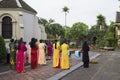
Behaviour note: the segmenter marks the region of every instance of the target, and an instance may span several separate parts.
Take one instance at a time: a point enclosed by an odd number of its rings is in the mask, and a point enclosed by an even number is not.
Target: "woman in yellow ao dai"
[[[61,46],[62,51],[61,60],[61,69],[69,69],[69,60],[68,53],[69,45],[68,45],[66,40],[64,40],[63,44]]]
[[[57,41],[56,39],[55,42],[53,45],[53,67],[56,68],[60,68],[60,45]]]

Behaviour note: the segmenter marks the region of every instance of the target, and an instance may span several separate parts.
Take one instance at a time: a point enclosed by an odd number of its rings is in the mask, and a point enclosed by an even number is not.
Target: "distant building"
[[[120,12],[117,12],[116,15],[116,22],[115,23],[116,27],[115,31],[116,29],[116,33],[117,43],[119,47],[120,45]]]
[[[24,41],[25,40],[27,43],[30,42],[31,38],[34,37],[38,39],[46,39],[47,37],[46,33],[45,32],[45,27],[39,24],[38,21],[38,17],[36,16],[37,12],[31,7],[22,0],[0,0],[0,35],[2,35],[2,36],[5,40],[6,42],[10,42],[8,41],[12,38],[16,39],[20,39],[22,36]]]

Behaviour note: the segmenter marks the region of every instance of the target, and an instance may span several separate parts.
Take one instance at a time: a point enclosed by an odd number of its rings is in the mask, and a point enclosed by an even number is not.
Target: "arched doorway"
[[[2,36],[4,39],[8,39],[12,38],[12,19],[8,16],[6,16],[2,18]]]

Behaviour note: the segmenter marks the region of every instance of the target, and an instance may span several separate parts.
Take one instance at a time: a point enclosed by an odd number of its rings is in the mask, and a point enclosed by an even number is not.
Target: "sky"
[[[109,24],[110,24],[111,21],[114,21],[115,23],[116,16],[116,12],[119,11],[120,11],[120,1],[116,0],[23,0],[28,4],[34,9],[38,12],[37,15],[38,17],[47,19],[48,21],[50,18],[55,20],[56,23],[60,23],[61,25],[65,25],[65,18],[64,13],[62,9],[63,9],[65,5],[66,6],[69,8],[69,13],[67,13],[67,21],[66,25],[71,27],[74,23],[78,22],[82,22],[88,25],[89,26],[95,25],[97,20],[97,16],[100,14],[102,14],[106,19],[106,23]]]

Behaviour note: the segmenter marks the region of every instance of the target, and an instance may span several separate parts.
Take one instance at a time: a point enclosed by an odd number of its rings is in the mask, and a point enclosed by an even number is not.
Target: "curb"
[[[7,71],[1,72],[0,75],[3,75],[11,72],[15,70],[9,70]],[[29,65],[27,66],[25,66],[25,68],[29,68],[31,66]]]
[[[68,70],[65,70],[47,79],[45,80],[58,80],[62,78],[71,72],[77,69],[83,65],[83,62],[78,63],[77,65],[73,66]],[[98,53],[97,54],[91,57],[90,60],[93,59],[94,59],[102,54]]]
[[[9,71],[1,72],[0,75],[2,75],[13,71],[11,70],[7,70]]]

